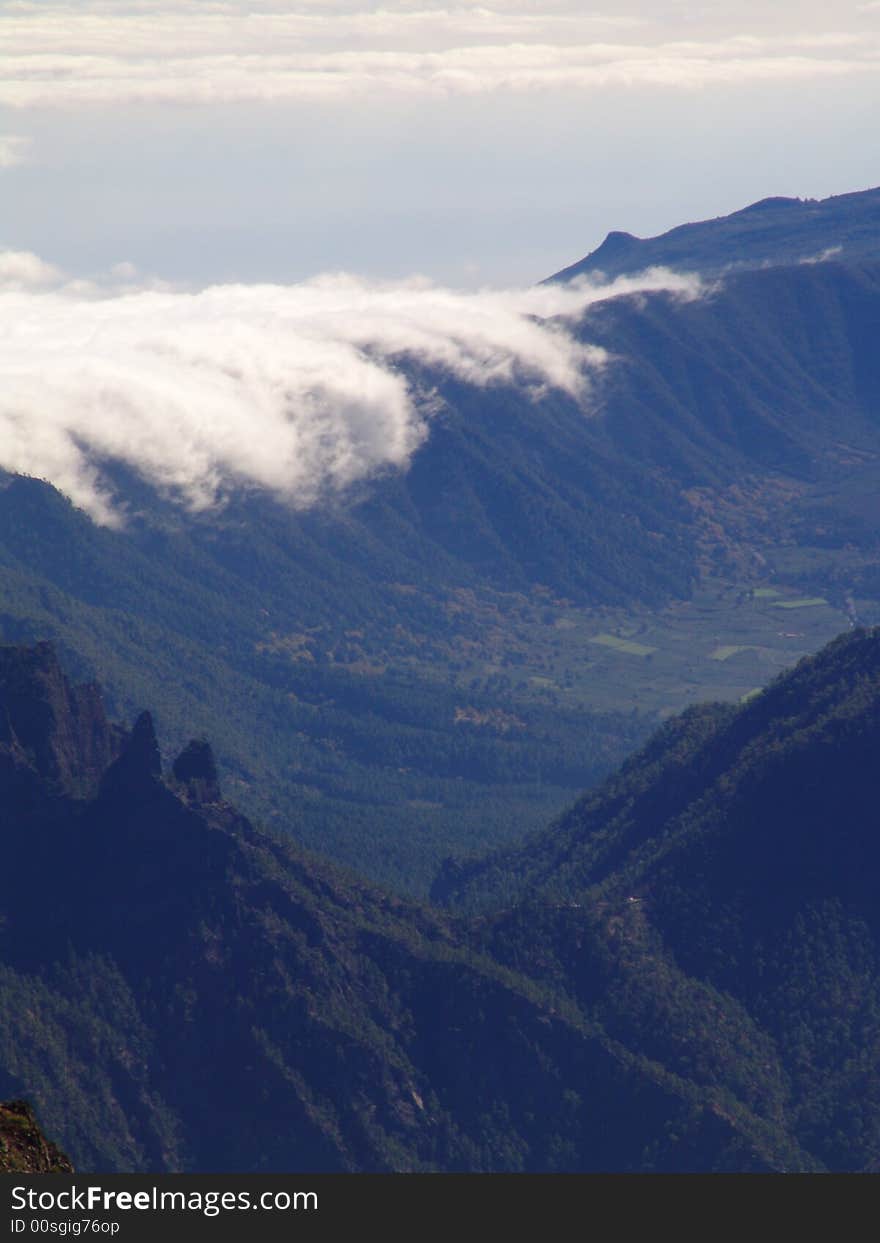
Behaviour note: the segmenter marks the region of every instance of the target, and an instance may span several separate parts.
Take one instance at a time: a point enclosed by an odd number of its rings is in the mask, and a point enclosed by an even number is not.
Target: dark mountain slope
[[[870,888],[876,872],[873,795],[873,761],[880,727],[877,630],[845,636],[780,679],[743,708],[703,704],[672,720],[610,780],[586,796],[549,831],[536,833],[522,846],[471,863],[449,862],[434,887],[434,896],[461,906],[496,904],[536,890],[568,898],[612,878],[630,892],[662,875],[662,902],[670,920],[681,898],[677,887],[689,884],[701,852],[711,847],[716,884],[747,887],[753,911],[760,888],[766,916],[784,909],[789,888],[800,900],[806,887],[816,887],[815,897],[836,896],[859,902],[863,917],[874,920]],[[827,824],[845,824],[847,833],[839,839],[824,832]]]
[[[121,743],[122,732],[106,722],[100,688],[96,685],[72,686],[59,675],[57,659],[49,644],[43,643],[30,650],[0,648],[0,683],[4,691],[0,712],[0,743],[4,765],[0,772],[0,781],[27,780],[51,792],[76,797],[96,794],[101,776],[115,756]]]
[[[47,484],[15,478],[0,493],[0,634],[14,642],[51,638],[79,677],[101,680],[114,713],[129,714],[146,701],[153,705],[172,757],[192,732],[213,737],[223,771],[249,809],[267,820],[295,820],[301,839],[406,889],[424,889],[441,854],[465,840],[485,841],[533,823],[611,767],[642,734],[644,728],[627,717],[535,702],[511,706],[508,698],[450,684],[446,648],[478,637],[480,621],[461,612],[452,618],[453,595],[439,587],[430,597],[393,579],[373,582],[362,596],[354,573],[346,579],[350,611],[343,608],[343,566],[331,608],[318,573],[303,583],[296,542],[284,549],[275,525],[296,521],[278,507],[194,527],[113,532],[97,528]],[[480,713],[507,706],[520,724],[513,732],[472,728],[455,721],[463,703]],[[420,805],[431,833],[411,833],[409,803]],[[335,565],[329,550],[323,563],[331,588]],[[234,555],[238,569],[221,564]],[[364,626],[362,604],[373,621]]]
[[[880,631],[844,636],[740,709],[696,709],[671,724],[614,779],[518,852],[467,868],[448,868],[435,891],[461,903],[503,901],[528,893],[527,917],[517,908],[483,925],[488,951],[530,974],[562,978],[609,1032],[628,1040],[643,1030],[647,1055],[711,1081],[721,1065],[740,1066],[743,1099],[765,1098],[772,1085],[739,1049],[766,1047],[765,1068],[781,1074],[772,1093],[799,1142],[832,1168],[868,1168],[880,1151],[880,931],[876,899],[880,860],[874,771],[880,730]],[[714,1032],[704,1023],[714,1013]]]
[[[399,362],[426,386],[435,385],[445,403],[408,473],[384,477],[332,504],[301,514],[256,495],[238,496],[219,514],[185,516],[118,471],[117,481],[136,515],[123,533],[97,529],[44,482],[5,477],[0,488],[0,637],[15,643],[52,638],[80,678],[101,680],[118,715],[150,703],[172,754],[195,732],[214,739],[221,770],[250,815],[296,826],[302,842],[410,892],[423,893],[443,854],[501,845],[551,816],[613,767],[657,722],[629,715],[640,687],[631,673],[614,700],[595,698],[588,659],[568,669],[556,652],[567,608],[583,609],[576,623],[591,634],[609,629],[609,607],[632,613],[633,623],[705,582],[725,578],[736,595],[769,580],[873,621],[879,597],[880,376],[875,345],[880,317],[878,265],[834,262],[737,272],[703,298],[685,302],[663,294],[609,300],[592,308],[575,330],[614,355],[584,406],[553,391],[538,398],[515,385],[477,389],[420,373],[412,359]],[[678,709],[709,685],[718,666],[707,660],[699,673],[671,679]],[[810,229],[831,239],[834,215],[818,214]],[[761,667],[737,694],[768,676]]]
[[[721,287],[698,301],[682,302],[660,296],[649,299],[615,299],[599,304],[586,318],[581,332],[616,354],[618,364],[609,368],[603,389],[603,430],[619,449],[629,445],[631,453],[672,476],[679,487],[708,486],[748,471],[778,471],[809,480],[820,465],[841,458],[843,445],[862,445],[877,454],[880,429],[880,365],[874,345],[880,321],[880,265],[847,266],[831,262],[814,266],[752,272],[728,278]]]
[[[47,649],[3,652],[3,680],[16,697],[1,750],[4,868],[0,878],[0,1092],[30,1097],[81,1169],[861,1169],[880,1156],[880,961],[875,895],[877,867],[871,763],[880,724],[880,633],[855,632],[804,663],[743,709],[699,708],[672,722],[610,783],[520,852],[458,878],[459,891],[528,895],[469,924],[383,894],[256,830],[221,799],[208,747],[193,743],[164,781],[151,720],[143,713],[130,734],[107,732],[115,756],[90,797],[73,797],[38,769],[41,754],[74,768],[77,701]],[[30,683],[35,705],[57,705],[24,745],[15,724],[41,716],[26,710]]]
[[[697,875],[706,878],[711,854],[715,900],[747,884],[753,914],[759,890],[767,913],[785,907],[786,892],[823,898],[833,895],[863,904],[862,916],[874,919],[867,889],[880,864],[872,831],[872,757],[880,730],[880,631],[857,631],[842,637],[780,678],[742,708],[702,705],[671,721],[607,783],[587,796],[550,830],[536,835],[523,847],[472,867],[473,882],[496,868],[506,885],[568,897],[594,885],[616,884],[635,894],[642,883],[663,889],[651,902],[664,904],[669,919],[682,897],[671,887]],[[825,831],[832,821],[842,827],[838,835]]]
[[[610,232],[602,245],[586,257],[555,275],[551,280],[568,280],[583,274],[600,274],[608,278],[642,271],[657,265],[714,276],[744,267],[785,266],[837,255],[847,262],[880,259],[880,188],[815,200],[770,197],[725,217],[680,226],[652,239],[640,239],[623,232]]]
[[[12,728],[0,749],[4,773],[26,769],[45,793],[43,802],[18,798],[19,785],[4,785],[0,1015],[0,1089],[28,1095],[83,1169],[473,1169],[810,1168],[813,1160],[792,1141],[779,1117],[764,1117],[717,1082],[700,1088],[607,1033],[557,989],[526,978],[482,954],[448,919],[354,882],[258,831],[219,798],[205,747],[192,747],[169,784],[162,782],[152,720],[144,713],[120,744],[94,798],[75,799],[45,782],[37,769],[38,742],[71,759],[69,716],[62,708],[27,747]],[[31,676],[36,698],[69,705],[77,700],[47,652],[6,651],[3,683],[22,689]]]

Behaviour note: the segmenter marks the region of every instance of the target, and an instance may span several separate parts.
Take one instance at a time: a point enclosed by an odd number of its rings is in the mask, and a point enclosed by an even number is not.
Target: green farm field
[[[479,638],[449,637],[445,663],[452,683],[463,691],[480,689],[510,701],[540,699],[594,711],[632,711],[660,720],[692,703],[707,700],[739,701],[853,624],[843,599],[837,604],[787,588],[744,586],[731,581],[710,580],[689,600],[658,610],[576,609],[563,600],[500,596],[470,599],[472,618],[480,618]],[[871,625],[880,621],[880,601],[858,600],[856,622]]]

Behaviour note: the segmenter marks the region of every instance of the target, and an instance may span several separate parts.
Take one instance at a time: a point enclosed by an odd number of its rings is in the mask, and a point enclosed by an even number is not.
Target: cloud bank
[[[720,7],[721,21],[702,14],[698,25],[684,21],[674,5],[631,4],[629,13],[589,12],[560,0],[543,6],[500,0],[495,4],[387,3],[378,9],[365,3],[236,4],[163,0],[148,4],[83,1],[73,4],[0,0],[0,103],[15,108],[68,107],[79,104],[149,103],[202,104],[336,99],[374,94],[438,96],[481,94],[487,92],[646,86],[676,89],[875,74],[880,66],[880,40],[868,6],[837,18],[843,28],[811,30],[803,6],[773,5],[776,21],[766,15],[770,6]],[[746,26],[730,25],[733,15]]]
[[[588,284],[467,293],[440,288],[421,280],[379,284],[341,273],[294,285],[222,285],[191,292],[137,285],[130,265],[119,265],[103,282],[68,281],[60,271],[27,252],[0,252],[0,468],[49,479],[101,524],[120,525],[126,510],[101,471],[110,462],[122,462],[155,487],[194,511],[215,506],[235,487],[261,488],[301,508],[383,469],[403,468],[426,436],[439,399],[420,382],[412,362],[478,387],[514,381],[538,395],[550,386],[584,399],[590,371],[604,364],[604,352],[577,342],[568,327],[590,304],[607,297],[663,288],[685,298],[700,292],[696,280],[657,270],[601,288]]]

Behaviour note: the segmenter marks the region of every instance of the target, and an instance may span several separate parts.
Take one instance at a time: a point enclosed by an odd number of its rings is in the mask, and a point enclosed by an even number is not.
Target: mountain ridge
[[[878,227],[880,223],[880,188],[876,187],[817,200],[770,196],[724,216],[680,225],[654,237],[643,239],[626,232],[611,231],[597,249],[548,278],[549,282],[568,281],[584,275],[612,278],[658,267],[668,267],[687,272],[699,272],[708,277],[754,267],[787,265],[822,260],[830,249],[849,262],[880,258]]]
[[[568,626],[573,607],[588,636],[607,629],[607,608],[636,615],[689,597],[706,577],[793,589],[802,597],[828,599],[842,615],[848,599],[880,600],[874,497],[880,468],[879,371],[871,326],[880,313],[880,269],[833,263],[741,273],[704,301],[678,302],[665,295],[601,303],[586,315],[577,332],[617,354],[594,386],[595,411],[589,418],[566,398],[493,405],[463,390],[409,473],[335,513],[296,515],[257,497],[241,498],[216,520],[146,522],[127,533],[100,531],[40,481],[13,479],[0,489],[0,634],[11,641],[52,635],[127,711],[145,701],[174,729],[173,748],[184,746],[186,728],[214,736],[222,768],[256,815],[299,820],[308,846],[329,842],[347,864],[364,859],[363,838],[388,831],[390,847],[375,855],[376,878],[425,888],[437,863],[467,831],[489,845],[562,807],[642,739],[655,720],[630,717],[637,689],[591,715],[589,662],[573,681],[556,669],[557,621]],[[405,830],[413,803],[422,808],[432,832],[414,837]],[[505,732],[492,721],[523,722]],[[376,804],[377,781],[390,793]],[[711,662],[695,676],[716,676]]]
[[[742,1108],[726,1123],[686,1085],[612,1038],[564,998],[483,955],[448,919],[347,878],[257,830],[224,802],[202,803],[162,782],[149,715],[141,714],[90,800],[74,799],[55,786],[45,804],[6,799],[5,880],[0,886],[3,1013],[1,1083],[27,1090],[83,1168],[314,1169],[639,1169],[647,1146],[658,1169],[700,1159],[697,1136],[715,1128],[718,1160],[732,1143],[740,1163],[761,1168],[792,1145]],[[676,1117],[694,1151],[664,1137]],[[60,1033],[72,1050],[55,1069],[53,1049]],[[10,1004],[25,991],[30,1006]],[[16,655],[6,653],[7,682]]]
[[[115,466],[116,485],[133,489],[132,518],[124,533],[99,529],[44,481],[6,476],[0,479],[0,638],[13,643],[51,637],[82,680],[100,680],[117,717],[150,704],[171,761],[192,734],[212,737],[225,787],[252,817],[294,826],[300,842],[407,891],[424,895],[443,856],[502,845],[556,814],[639,745],[661,718],[702,696],[738,699],[849,623],[880,619],[880,366],[875,346],[880,310],[880,265],[844,253],[826,262],[734,271],[695,299],[646,293],[598,302],[566,330],[608,352],[610,362],[593,377],[587,406],[553,390],[537,395],[512,385],[475,388],[437,372],[416,375],[444,403],[407,473],[385,475],[324,509],[297,512],[254,492],[232,496],[223,511],[188,516]],[[747,210],[745,219],[785,221],[790,203]],[[819,220],[811,236],[827,248],[834,231]],[[755,591],[773,600],[759,617]],[[710,240],[720,263],[726,242]]]
[[[874,897],[879,864],[873,772],[880,727],[880,630],[854,630],[805,660],[741,708],[695,708],[665,728],[610,781],[508,856],[447,868],[434,892],[456,907],[480,905],[485,949],[534,976],[564,978],[582,1003],[597,1005],[607,1031],[630,1039],[651,1029],[646,1048],[672,1065],[712,1072],[707,1047],[693,1038],[701,1023],[686,997],[701,996],[698,1009],[725,1015],[728,1034],[746,1045],[768,1040],[783,1074],[775,1086],[748,1071],[741,1088],[774,1098],[807,1148],[832,1168],[874,1168],[880,1143],[877,1106],[880,1095],[880,930]],[[745,1069],[742,1050],[711,1053]]]
[[[178,772],[163,776],[151,718],[141,713],[90,797],[75,797],[36,769],[45,747],[0,746],[0,774],[24,763],[46,795],[42,801],[3,790],[5,871],[0,878],[0,1092],[31,1098],[80,1169],[345,1170],[799,1170],[867,1168],[880,1152],[880,930],[868,906],[878,865],[872,837],[857,825],[829,836],[823,810],[832,796],[854,809],[880,719],[880,632],[853,631],[801,665],[743,708],[696,708],[668,726],[610,782],[545,834],[565,868],[489,913],[468,919],[391,896],[254,827],[204,781],[212,766],[202,742]],[[792,884],[784,907],[765,900],[779,890],[778,873],[758,874],[754,859],[768,852],[768,825],[730,808],[764,806],[768,771],[783,792],[769,806],[794,806],[804,822],[776,828],[788,851]],[[3,651],[0,697],[31,679],[38,703],[66,680],[47,649]],[[829,787],[825,803],[799,786],[808,769]],[[746,844],[734,871],[724,845],[733,838]],[[663,800],[682,828],[664,837]],[[827,1022],[836,1012],[847,1021],[844,1035]],[[753,741],[778,737],[777,753]],[[613,802],[606,830],[596,814]]]

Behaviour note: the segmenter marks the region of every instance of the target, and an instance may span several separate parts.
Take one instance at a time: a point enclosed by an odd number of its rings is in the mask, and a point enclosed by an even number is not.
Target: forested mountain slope
[[[295,824],[301,842],[410,892],[423,893],[445,854],[501,845],[540,823],[610,771],[668,713],[709,692],[736,698],[764,681],[784,659],[811,649],[855,617],[872,621],[880,608],[880,442],[877,326],[880,321],[880,276],[866,244],[851,263],[844,251],[832,261],[738,271],[691,300],[660,293],[611,298],[590,308],[574,331],[611,355],[583,403],[552,388],[540,396],[513,383],[474,388],[401,358],[400,366],[437,391],[440,408],[408,471],[379,477],[325,506],[295,511],[256,493],[237,495],[222,511],[185,515],[118,467],[108,466],[131,512],[125,530],[98,529],[45,482],[6,475],[0,486],[0,637],[12,643],[52,639],[78,677],[100,679],[120,715],[151,704],[171,755],[192,731],[212,736],[226,781],[247,811],[270,823]],[[660,707],[641,708],[650,640],[606,671],[597,658],[706,584],[724,599],[739,600],[756,587],[828,610],[810,633],[802,624],[740,634],[742,617],[724,604],[708,635],[685,635],[700,660],[683,662],[673,650],[661,672]],[[811,244],[833,245],[839,206],[809,213]],[[723,237],[742,238],[737,216],[702,233],[695,261]],[[877,194],[868,191],[844,206],[868,230]],[[729,649],[745,669],[718,687],[722,656]],[[780,206],[768,211],[778,240],[790,226]]]
[[[727,1041],[757,1040],[780,1073],[778,1103],[800,1143],[832,1168],[868,1168],[880,1150],[880,928],[876,899],[880,852],[874,771],[880,734],[880,631],[846,634],[738,710],[719,706],[694,709],[668,724],[618,775],[517,851],[468,866],[447,866],[434,893],[459,906],[500,908],[483,922],[483,945],[497,957],[542,980],[559,979],[617,1036],[632,1039],[641,1031],[645,1053],[709,1081],[741,1060]],[[751,1066],[742,1082],[748,1099],[760,1088]]]
[[[880,1155],[880,964],[875,893],[878,866],[872,768],[880,721],[880,633],[855,631],[797,668],[746,707],[695,709],[670,724],[610,782],[519,852],[446,878],[446,898],[494,900],[494,909],[466,918],[403,902],[294,849],[288,836],[260,833],[222,798],[208,745],[192,743],[164,776],[150,716],[143,713],[129,733],[108,725],[96,690],[71,690],[48,647],[4,649],[0,663],[0,800],[4,809],[0,960],[0,1093],[29,1099],[80,1169],[856,1170],[872,1167]]]
[[[595,885],[624,884],[633,895],[644,882],[664,891],[654,899],[675,908],[672,876],[708,878],[705,851],[718,857],[716,883],[730,893],[747,882],[753,904],[758,887],[766,891],[767,909],[784,909],[789,888],[800,898],[805,885],[815,885],[818,897],[837,893],[844,883],[849,898],[872,876],[877,863],[870,758],[876,750],[880,720],[880,631],[859,630],[841,637],[776,681],[744,706],[699,705],[669,722],[607,782],[587,795],[549,829],[535,834],[524,845],[474,863],[456,885],[457,901],[482,889],[489,904],[537,892],[567,898]],[[825,831],[833,815],[835,833]],[[873,918],[867,898],[864,915]],[[786,885],[780,872],[792,877]]]
[[[448,917],[396,900],[295,851],[286,840],[259,833],[220,797],[208,747],[193,743],[164,780],[149,714],[122,736],[106,723],[96,691],[72,691],[47,647],[4,649],[0,673],[0,800],[4,809],[0,991],[0,1092],[29,1097],[82,1169],[307,1170],[753,1168],[814,1164],[782,1128],[738,1104],[722,1110],[718,1092],[703,1093],[606,1033],[553,984],[548,987],[493,961]],[[91,760],[110,743],[117,754],[100,777]]]

